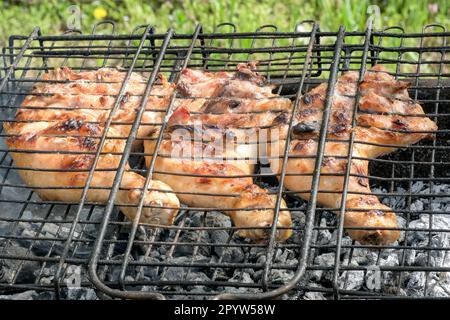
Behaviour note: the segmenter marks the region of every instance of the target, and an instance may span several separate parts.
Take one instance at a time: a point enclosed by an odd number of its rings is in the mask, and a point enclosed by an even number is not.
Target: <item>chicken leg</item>
[[[352,152],[352,157],[345,208],[344,226],[353,239],[365,244],[384,244],[396,241],[399,236],[396,217],[390,208],[382,204],[371,192],[368,179],[368,160],[394,151],[400,147],[404,147],[430,137],[437,127],[433,121],[426,117],[421,106],[409,98],[406,82],[397,81],[384,70],[383,66],[375,66],[366,72],[363,82],[358,84],[358,72],[345,72],[338,80],[332,100],[330,121],[328,127],[324,158],[321,168],[321,174],[317,199],[320,204],[330,208],[340,208],[348,155]],[[327,85],[323,83],[304,95],[300,103],[293,128],[293,139],[289,147],[289,156],[284,184],[289,190],[298,191],[297,195],[307,200],[309,199],[317,149],[317,140],[322,122],[322,116],[325,100]],[[361,95],[356,118],[357,126],[352,129],[352,115],[355,104],[356,91],[358,87]],[[270,143],[269,155],[284,149],[284,139]],[[280,173],[282,159],[271,157],[271,166],[275,172]],[[349,138],[354,131],[354,142],[353,149],[349,150]]]
[[[69,202],[79,202],[88,176],[88,172],[92,167],[101,136],[105,130],[104,124],[115,101],[113,95],[117,95],[125,74],[116,70],[104,69],[94,72],[75,73],[67,68],[53,70],[43,77],[44,82],[35,85],[30,95],[26,97],[13,122],[4,122],[4,129],[8,136],[6,143],[23,180],[37,192],[42,199]],[[128,136],[130,121],[134,119],[139,102],[137,95],[142,94],[145,83],[144,79],[132,73],[126,96],[114,117],[115,125],[110,126],[87,193],[87,201],[106,203],[125,145],[124,137]],[[159,181],[151,181],[149,189],[144,192],[144,207],[139,221],[143,223],[172,224],[179,207],[179,201],[171,189],[165,184]],[[129,219],[135,218],[139,201],[144,187],[145,178],[131,171],[127,165],[115,202]],[[150,98],[152,108],[164,110],[164,102],[167,98]],[[156,119],[161,117],[158,112],[149,111],[144,114],[144,119]],[[170,94],[171,87],[167,84],[156,87],[155,92],[162,91]],[[148,126],[141,126],[139,135],[146,135],[152,128]],[[48,83],[54,80],[58,83]]]

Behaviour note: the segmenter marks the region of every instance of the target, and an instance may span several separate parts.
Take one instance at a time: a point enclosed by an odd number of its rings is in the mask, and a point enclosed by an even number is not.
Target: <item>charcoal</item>
[[[56,264],[47,265],[47,266],[41,270],[35,270],[34,274],[35,278],[39,276],[40,273],[40,284],[47,285],[52,285],[53,283],[55,274],[57,270],[57,266]]]
[[[377,252],[370,249],[364,248],[355,248],[353,251],[352,257],[351,258],[351,262],[353,262],[361,266],[375,265],[378,257]]]
[[[204,216],[204,213],[202,212],[197,212],[193,211],[195,212],[190,212],[188,216],[185,219],[185,225],[187,225],[191,227],[200,227],[204,224],[203,220]]]
[[[287,250],[283,252],[283,250],[281,249],[276,249],[274,254],[273,259],[275,262],[281,262],[281,263],[286,261],[287,255],[285,255],[285,253],[288,254],[288,252]]]
[[[308,291],[310,292],[306,292],[302,298],[306,300],[326,300],[325,296],[320,292]]]
[[[214,270],[215,278],[213,278],[217,280],[218,281],[227,281],[230,277],[228,276],[226,271],[222,268],[215,268]]]
[[[186,280],[200,282],[206,281],[210,281],[209,277],[204,273],[198,272],[192,272],[187,275]]]
[[[0,235],[4,235],[7,234],[9,229],[10,229],[11,225],[10,223],[2,221],[0,221]]]
[[[359,270],[352,270],[348,271],[344,271],[339,278],[340,282],[340,289],[347,290],[360,290],[363,285],[365,281],[364,272],[365,271]]]
[[[294,210],[292,212],[291,210],[291,215],[292,219],[297,225],[301,226],[305,225],[306,216],[304,212],[305,211]]]
[[[379,186],[372,189],[379,194],[381,201],[395,210],[408,210],[409,214],[398,213],[398,225],[403,228],[424,230],[402,232],[399,241],[393,244],[413,247],[406,250],[392,249],[344,248],[354,243],[347,234],[342,235],[340,265],[364,270],[340,270],[338,286],[341,290],[415,296],[450,297],[450,275],[445,272],[405,272],[379,271],[378,266],[394,267],[403,265],[410,266],[450,267],[450,255],[439,248],[450,247],[450,235],[437,229],[450,230],[450,197],[426,197],[428,193],[450,194],[450,185],[415,182],[410,186],[396,186],[394,193],[412,192],[410,204],[404,196],[382,197],[388,190]],[[267,259],[267,245],[242,248],[239,244],[255,244],[251,240],[239,237],[228,230],[217,229],[204,231],[192,230],[179,232],[175,230],[164,230],[155,234],[152,228],[138,228],[135,239],[143,242],[132,247],[130,259],[152,263],[169,262],[174,265],[167,267],[143,266],[129,266],[125,279],[132,282],[138,279],[145,281],[194,281],[199,285],[179,286],[135,286],[130,289],[150,292],[169,288],[174,294],[168,296],[174,298],[192,298],[212,290],[233,293],[257,293],[260,289],[242,286],[238,287],[226,286],[222,287],[210,286],[203,284],[212,280],[233,283],[260,284],[265,270],[249,268],[212,268],[180,266],[179,264],[197,261],[207,263],[241,263],[246,262],[264,265]],[[315,230],[314,243],[322,248],[314,249],[312,257],[314,266],[328,267],[332,270],[309,270],[304,278],[306,288],[317,288],[317,291],[294,290],[282,297],[286,299],[332,299],[332,294],[318,292],[332,289],[333,271],[337,238],[337,216],[334,212],[321,211],[318,217],[321,230]],[[273,284],[281,285],[291,280],[298,265],[299,251],[303,238],[306,202],[299,200],[290,202],[296,208],[291,211],[293,224],[299,230],[286,242],[299,247],[275,247],[272,262],[280,267],[271,269],[269,278]],[[11,230],[11,223],[0,222],[0,235],[12,232],[23,237],[67,237],[71,223],[54,223],[20,222],[15,230]],[[28,247],[32,246],[29,256],[46,256],[52,247],[50,257],[58,257],[62,252],[64,241],[22,240],[12,242],[5,254],[25,256]],[[14,283],[33,283],[39,275],[39,284],[52,285],[57,264],[48,262],[41,272],[41,263],[26,260]],[[99,299],[93,288],[79,288],[77,282],[89,283],[84,269],[79,280],[76,273],[69,271],[64,276],[61,297],[65,299]],[[191,212],[184,218],[185,226],[228,228],[232,226],[230,218],[219,212]],[[97,223],[91,224],[79,224],[73,236],[94,240],[97,236],[99,224],[104,215],[104,207],[87,207],[82,210],[81,219]],[[122,261],[130,230],[130,224],[108,228],[106,237],[109,239],[113,232],[122,243],[116,243],[111,260]],[[21,293],[1,295],[0,299],[54,299],[55,295],[53,291],[38,292],[26,291]],[[18,260],[7,259],[0,262],[0,283],[11,282]],[[48,216],[50,205],[29,205],[21,215],[21,220]],[[155,241],[172,241],[178,233],[178,242],[186,242],[190,245],[176,245],[169,261],[170,245],[149,247],[145,242]],[[80,258],[89,258],[93,243],[80,243],[76,253],[70,251],[70,255]],[[109,265],[105,280],[117,282],[121,265]],[[67,206],[52,207],[52,219],[62,219],[67,213]],[[7,196],[11,199],[22,199],[28,195],[4,188],[0,197]],[[430,227],[430,214],[420,214],[424,210],[434,211]],[[74,205],[70,210],[68,217],[72,217],[76,210]],[[196,242],[211,245],[194,247]],[[0,251],[4,245],[4,240],[0,245]],[[71,270],[78,266],[67,266]],[[423,249],[425,246],[436,250]],[[143,255],[150,249],[147,257]],[[113,214],[119,214],[116,208]],[[220,246],[227,243],[231,246]],[[80,234],[82,226],[84,234]]]
[[[138,271],[142,268],[144,276],[149,278],[151,280],[157,280],[158,278],[158,266],[154,265],[156,266],[142,266],[136,267],[137,272]],[[152,257],[140,257],[138,260],[143,263],[155,263],[159,262],[159,259]]]
[[[253,247],[250,249],[249,256],[249,260],[254,261],[255,261],[261,256],[266,255],[266,248],[262,247]]]
[[[423,201],[419,200],[415,200],[415,201],[411,203],[410,210],[414,212],[415,211],[422,211],[424,210],[424,206]]]
[[[194,212],[189,215],[187,222],[193,227],[200,227],[205,226],[212,227],[227,228],[231,227],[231,222],[230,218],[222,213],[214,211],[209,211],[206,215],[202,212]]]
[[[405,255],[405,264],[409,266],[413,266],[415,264],[416,258],[418,251],[416,250],[406,250]]]
[[[413,245],[424,246],[428,243],[429,231],[426,231],[412,231],[408,232],[407,243]],[[432,220],[432,229],[443,229],[450,230],[450,214],[441,214],[437,215],[433,215],[431,220]],[[416,229],[430,229],[430,215],[424,214],[420,216],[420,219],[412,221],[409,227]],[[432,232],[432,238],[438,238],[437,241],[441,241],[448,244],[449,241],[447,233],[437,232]]]
[[[256,261],[256,263],[264,265],[266,263],[267,257],[264,255],[260,255]]]
[[[90,288],[78,288],[76,289],[71,289],[63,290],[63,294],[62,295],[64,299],[73,300],[97,300],[98,298],[94,289]]]
[[[349,253],[349,249],[348,248],[344,248],[344,246],[349,246],[351,245],[353,241],[350,237],[345,235],[345,231],[344,233],[344,235],[341,239],[342,248],[341,249],[342,253],[347,254]],[[335,229],[331,235],[331,238],[329,242],[330,243],[323,243],[323,245],[331,245],[329,244],[336,246],[337,242],[338,233],[340,233],[336,230]]]
[[[184,280],[185,270],[185,268],[181,267],[167,267],[167,268],[164,275],[161,279],[164,281],[180,281]]]
[[[206,216],[205,220],[205,224],[208,226],[216,227],[229,228],[232,226],[230,218],[222,213],[213,211],[214,212],[209,212]]]
[[[241,287],[235,287],[229,286],[231,287],[222,288],[224,287],[219,287],[220,290],[227,293],[232,294],[245,294],[260,293],[260,290],[255,288]]]
[[[170,261],[174,266],[167,267],[166,266],[164,276],[160,279],[168,281],[179,281],[183,280],[189,269],[191,273],[192,272],[201,272],[203,268],[199,267],[187,267],[179,265],[181,264],[186,264],[191,263],[191,258],[186,256],[182,256],[180,257],[173,257]],[[207,258],[203,257],[197,257],[193,261],[198,263],[207,262]]]
[[[0,295],[0,300],[36,300],[39,295],[36,291],[32,290],[28,290],[30,291],[26,291],[14,294],[4,295]]]
[[[149,256],[155,258],[155,259],[159,259],[160,258],[160,254],[159,250],[156,250],[154,249],[150,251]]]
[[[157,291],[157,288],[158,287],[154,286],[145,285],[140,287],[140,291],[147,292],[153,292]],[[104,297],[100,296],[101,299],[104,299],[102,298]]]
[[[382,256],[379,263],[381,267],[382,266],[388,266],[392,267],[393,266],[397,266],[400,264],[398,255],[392,250],[389,251],[385,250],[390,253],[386,254],[382,255]]]
[[[294,271],[293,270],[277,269],[273,269],[271,272],[271,282],[275,284],[283,284],[287,282],[292,279],[294,275]]]
[[[425,272],[412,272],[410,275],[409,279],[406,286],[407,294],[409,296],[420,296],[422,295],[426,280],[426,276]]]
[[[317,240],[318,241],[316,241],[318,245],[325,245],[331,242],[333,236],[331,232],[327,229],[323,229],[318,231]],[[323,227],[327,227],[327,220],[324,218],[322,218],[319,226],[323,228]],[[334,236],[335,236],[338,234],[336,233]]]
[[[251,283],[253,283],[253,280],[249,273],[239,270],[235,270],[233,277],[228,281],[232,282]]]
[[[407,223],[406,219],[399,215],[397,217],[397,223],[399,228],[405,228],[407,227]],[[405,238],[405,231],[403,230],[399,232],[401,233],[400,234],[398,242],[400,243],[404,242]]]
[[[214,230],[210,232],[211,234],[211,242],[217,244],[226,244],[229,238],[229,235],[227,231],[223,230]],[[222,256],[223,247],[219,246],[215,246],[214,249],[215,253],[220,256],[221,254]]]
[[[432,275],[429,286],[430,290],[428,290],[427,296],[446,298],[450,295],[450,284],[449,273],[445,272],[441,272],[443,273],[432,273]]]
[[[219,257],[221,257],[223,263],[239,263],[244,261],[244,253],[240,247],[232,246],[224,246],[216,245],[213,249],[214,253]],[[216,243],[224,244],[227,241],[215,241],[219,236],[219,240],[223,240],[225,237],[228,238],[227,232],[222,232],[219,230],[217,230],[211,233],[211,240]]]
[[[47,240],[29,240],[27,239],[36,237],[43,238],[56,238],[67,237],[69,232],[70,224],[62,225],[57,225],[53,223],[44,223],[43,225],[40,223],[33,223],[19,222],[18,228],[20,230],[20,236],[25,239],[17,240],[23,247],[32,247],[33,253],[39,256],[43,256],[47,255],[51,252],[50,256],[60,255],[62,253],[65,243],[60,241],[55,242]],[[77,232],[75,232],[73,237],[78,237],[81,235]]]
[[[229,263],[239,263],[244,261],[244,254],[241,248],[237,247],[229,247],[224,249],[222,257],[223,257],[222,262]]]
[[[210,281],[210,279],[205,273],[197,272],[192,272],[188,274],[187,273],[186,280],[201,283],[203,283],[207,281]],[[188,292],[203,292],[208,288],[204,285],[191,285],[193,286],[189,286],[186,288]]]
[[[293,250],[287,249],[283,249],[285,250],[281,250],[281,253],[276,255],[274,262],[277,263],[284,264],[292,266],[297,266],[298,262],[298,260],[295,256],[295,254]]]
[[[381,202],[395,210],[405,208],[406,201],[404,196],[398,196],[382,197],[382,195],[388,193],[388,190],[384,188],[377,187],[373,187],[371,192],[381,195]],[[404,193],[408,191],[406,190],[400,186],[398,186],[396,192],[399,193]]]
[[[176,245],[174,255],[179,256],[186,256],[194,254],[194,249],[196,248],[195,243],[205,244],[210,242],[210,237],[208,233],[203,231],[195,230],[197,231],[192,231],[182,232],[178,242],[185,243],[190,243],[185,245],[181,244]],[[205,256],[209,256],[211,251],[209,246],[197,246],[197,250],[198,254]]]
[[[64,271],[63,278],[59,281],[64,290],[70,290],[74,292],[78,290],[85,290],[81,286],[82,282],[86,283],[89,281],[87,277],[86,271],[81,266],[75,265],[69,265],[64,267]],[[35,277],[40,277],[39,284],[43,285],[50,286],[54,285],[55,277],[58,265],[56,264],[47,265],[47,266],[41,270],[35,270]],[[37,299],[45,299],[45,296],[41,296]],[[67,292],[65,291],[61,294],[64,296]],[[82,299],[81,295],[79,295],[79,299]],[[73,299],[68,297],[64,297],[67,299]],[[54,295],[53,291],[51,295]]]
[[[431,211],[440,211],[441,209],[441,205],[440,203],[432,202],[431,205]]]
[[[261,282],[263,274],[264,274],[264,270],[256,270],[258,271],[254,271],[253,276],[254,282],[258,282],[257,283]]]
[[[335,254],[333,253],[328,253],[317,256],[314,261],[314,265],[317,265],[323,267],[327,267],[334,266],[335,260]],[[325,277],[329,281],[333,280],[332,279],[332,271],[316,270],[315,270],[311,272],[311,277],[316,280],[320,280]]]
[[[20,213],[24,206],[20,201],[25,202],[30,192],[30,191],[24,192],[22,188],[15,188],[4,186],[1,191],[0,196],[0,200],[7,200],[2,203],[2,215],[6,218],[18,218]],[[6,179],[5,184],[9,183],[22,185],[23,183],[14,170],[8,174],[8,179]],[[0,174],[0,177],[3,178],[3,174]]]
[[[0,283],[15,283],[19,284],[24,283],[34,283],[34,271],[40,267],[40,264],[36,261],[29,260],[11,259],[0,259]],[[5,249],[0,242],[0,249],[3,254],[10,256],[23,257],[32,258],[34,254],[29,253],[27,249],[22,247],[16,242],[12,241]]]
[[[106,275],[107,282],[108,281],[117,282],[119,281],[122,268],[123,260],[124,262],[125,256],[123,255],[118,255],[114,257],[110,260],[115,262],[115,264],[111,264]],[[127,270],[124,275],[128,274],[130,270],[134,270],[134,268],[128,264],[127,266]],[[128,256],[128,262],[130,262],[134,260],[132,256]]]
[[[42,291],[44,292],[39,292],[37,296],[37,297],[32,298],[35,300],[52,300],[56,299],[56,296],[54,291]]]
[[[233,277],[229,279],[229,282],[235,282],[252,284],[254,282],[251,276],[247,272],[243,272],[239,270],[235,270]],[[232,286],[224,288],[225,291],[231,293],[255,293],[259,291],[258,289],[246,287],[230,287]]]
[[[414,266],[419,266],[423,267],[428,265],[428,254],[423,252],[420,252],[416,255],[415,260],[413,263]],[[430,260],[434,260],[433,257],[430,257]]]
[[[238,263],[244,261],[244,253],[240,247],[230,246],[221,246],[221,244],[227,244],[229,236],[227,231],[223,230],[212,230],[211,233],[211,242],[217,244],[213,248],[213,252],[219,257],[221,257],[222,261],[225,262]],[[234,243],[232,242],[229,244],[231,245]]]
[[[254,278],[255,270],[252,268],[243,268],[242,271],[247,273],[253,278]]]
[[[416,182],[412,184],[411,188],[411,192],[414,193],[423,193],[427,192],[428,190],[426,189],[424,190],[425,184],[421,181],[416,181]],[[422,192],[424,191],[425,191],[426,192]]]
[[[88,237],[93,239],[97,238],[101,221],[104,219],[104,208],[102,207],[96,206],[92,211],[92,212],[89,218],[89,222],[95,222],[93,223],[89,223],[85,225],[84,234],[85,237]],[[88,218],[87,215],[88,208],[85,208],[83,212],[83,216],[86,216],[86,220]]]
[[[167,253],[167,248],[166,246],[162,246],[158,248],[159,256],[165,256]]]

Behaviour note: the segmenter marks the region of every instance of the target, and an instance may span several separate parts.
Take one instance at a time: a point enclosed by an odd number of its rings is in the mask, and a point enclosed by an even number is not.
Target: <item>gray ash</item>
[[[450,197],[428,197],[427,194],[450,195],[450,185],[442,184],[431,185],[421,182],[417,182],[412,185],[411,191],[415,199],[409,206],[405,196],[391,197],[381,197],[382,202],[390,206],[396,211],[410,211],[411,213],[397,213],[399,226],[407,229],[401,233],[400,240],[392,246],[400,246],[406,249],[387,248],[385,249],[353,247],[353,242],[348,236],[344,236],[342,243],[340,266],[349,270],[339,272],[339,285],[340,289],[368,295],[372,294],[437,297],[450,297],[450,291],[449,272],[433,271],[427,273],[423,271],[384,271],[379,268],[394,268],[403,266],[414,267],[450,268],[450,259],[448,251],[450,244]],[[330,292],[335,258],[335,251],[337,231],[319,230],[316,235],[316,244],[332,249],[317,250],[312,266],[330,266],[331,271],[314,270],[307,273],[308,287],[326,289]],[[320,221],[320,226],[334,226],[336,221],[330,220],[326,214]],[[388,193],[384,188],[372,188],[375,193]],[[395,192],[400,193],[407,191],[399,186]],[[421,213],[422,210],[430,210],[433,214]]]
[[[372,249],[357,247],[348,236],[343,236],[340,264],[347,269],[339,273],[339,288],[345,291],[373,294],[420,296],[450,296],[450,283],[447,272],[379,271],[378,267],[390,267],[407,266],[450,267],[448,251],[441,249],[450,247],[450,196],[430,197],[426,194],[450,194],[450,185],[417,182],[412,185],[413,200],[409,201],[403,196],[380,197],[383,203],[392,207],[396,211],[411,211],[407,214],[398,213],[399,225],[410,230],[402,233],[400,241],[393,244],[403,246],[408,249]],[[133,247],[130,258],[136,265],[128,268],[126,280],[148,282],[144,285],[132,286],[131,290],[163,291],[171,298],[191,298],[224,292],[261,292],[255,287],[261,284],[266,256],[266,247],[239,237],[225,230],[182,231],[178,233],[177,244],[170,248],[177,234],[176,229],[159,232],[154,240],[162,245],[154,245],[150,250],[147,243],[155,234],[150,230],[139,229],[137,240],[141,241]],[[319,299],[332,298],[331,293],[337,233],[335,227],[337,220],[334,213],[322,211],[317,214],[317,226],[322,227],[314,233],[314,245],[321,247],[312,251],[310,267],[319,266],[320,270],[310,270],[301,284],[309,290],[298,289],[284,295],[284,299]],[[19,222],[13,232],[21,239],[0,242],[0,251],[10,256],[46,257],[59,257],[64,243],[30,239],[39,231],[42,238],[66,237],[71,223],[54,223]],[[306,203],[297,199],[288,203],[296,208],[292,213],[294,227],[298,229],[286,244],[275,249],[273,260],[275,266],[269,275],[273,285],[282,285],[292,278],[298,264],[299,250],[303,237]],[[52,286],[57,263],[42,263],[31,259],[24,261],[5,258],[0,265],[0,283],[30,284],[38,278],[41,285]],[[70,255],[80,259],[88,260],[103,212],[101,207],[83,210],[82,219],[93,223],[81,225],[75,232],[75,237],[84,239]],[[124,225],[108,232],[107,237],[118,239],[110,259],[119,263],[108,266],[103,279],[109,283],[118,283],[124,251],[129,234],[129,226]],[[229,228],[232,220],[220,212],[187,212],[184,221],[184,227],[206,227]],[[90,299],[99,298],[91,288],[68,289],[64,287],[62,295],[69,299]],[[9,295],[13,298],[49,298],[54,292],[49,291],[21,293],[0,290],[0,295]],[[210,267],[217,263],[241,264],[248,263],[260,266],[255,268]],[[79,270],[80,266],[69,264],[63,283],[71,285],[74,270]],[[27,210],[22,220],[30,219],[40,212],[49,212],[47,206],[39,206],[33,215]],[[62,219],[67,209],[54,207],[52,213]],[[3,222],[0,226],[1,232],[11,231],[11,225]],[[89,283],[85,269],[81,268],[82,283]],[[373,188],[374,192],[381,194],[388,192],[382,188]],[[174,285],[172,281],[189,281],[190,284]],[[422,210],[433,209],[434,213],[431,217]],[[191,262],[200,263],[205,267],[188,266]],[[402,194],[406,189],[398,187],[395,191]],[[169,261],[171,266],[166,267],[160,265]]]

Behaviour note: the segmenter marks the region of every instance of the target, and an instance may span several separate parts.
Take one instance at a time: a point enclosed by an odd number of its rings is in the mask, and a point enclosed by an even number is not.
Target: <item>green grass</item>
[[[39,26],[44,34],[58,34],[66,30],[70,14],[68,7],[74,4],[80,7],[82,14],[81,30],[87,34],[98,20],[94,15],[95,8],[104,8],[107,13],[106,19],[115,21],[117,25],[117,33],[130,33],[136,25],[149,24],[155,25],[158,31],[163,32],[172,26],[179,33],[192,31],[197,23],[202,23],[206,31],[212,31],[215,25],[224,22],[233,22],[239,31],[252,31],[263,24],[276,24],[281,31],[292,31],[299,21],[310,19],[319,20],[322,30],[337,30],[339,25],[344,25],[347,30],[363,30],[366,22],[368,6],[377,5],[381,9],[379,23],[381,27],[396,25],[403,26],[407,32],[420,31],[423,25],[430,23],[439,23],[448,27],[450,23],[450,2],[446,0],[425,1],[421,0],[411,1],[323,0],[302,1],[298,0],[231,0],[227,1],[211,0],[166,1],[158,0],[145,1],[131,0],[115,1],[111,0],[99,1],[45,1],[30,0],[26,1],[3,1],[0,5],[0,46],[4,45],[11,34],[29,34],[35,26]],[[432,12],[428,6],[432,3],[437,4],[438,12]]]

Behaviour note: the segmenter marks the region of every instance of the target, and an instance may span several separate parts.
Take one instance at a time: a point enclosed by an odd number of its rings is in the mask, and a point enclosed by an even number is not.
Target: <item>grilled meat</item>
[[[236,73],[220,72],[209,72],[187,69],[183,70],[177,89],[181,96],[175,101],[176,109],[170,119],[155,162],[155,178],[165,182],[173,188],[182,202],[195,207],[214,209],[221,209],[231,217],[241,236],[259,240],[266,239],[273,223],[276,196],[253,183],[254,164],[258,156],[258,137],[261,131],[278,123],[280,114],[288,112],[291,106],[290,100],[272,94],[273,87],[266,85],[265,80],[254,71],[254,65],[240,64]],[[291,218],[283,199],[277,223],[277,240],[285,240],[291,236]],[[153,154],[155,147],[155,140],[144,141],[145,153]],[[148,165],[152,157],[147,155],[146,160]]]
[[[14,122],[4,122],[4,129],[9,136],[6,141],[21,176],[28,185],[34,187],[42,199],[70,202],[79,201],[88,176],[88,171],[92,168],[101,137],[105,129],[105,122],[114,104],[115,98],[120,89],[125,73],[110,69],[101,69],[97,71],[76,73],[67,68],[62,68],[47,73],[39,84],[35,85],[30,95],[26,97],[16,115]],[[104,203],[108,200],[109,193],[125,144],[125,139],[128,135],[146,83],[146,79],[133,73],[119,108],[113,116],[113,123],[106,134],[106,139],[96,166],[87,196],[88,201]],[[154,179],[145,193],[144,205],[151,206],[143,209],[140,221],[144,223],[172,224],[180,203],[168,185]],[[138,203],[144,186],[145,178],[139,174],[129,171],[127,166],[116,200],[123,213],[131,219],[135,218]],[[162,83],[155,86],[143,117],[144,124],[139,127],[138,137],[146,136],[161,119],[164,114],[169,96],[173,90],[173,86],[162,79]]]
[[[275,195],[254,184],[252,177],[257,159],[264,153],[269,155],[271,169],[279,175],[287,133],[292,135],[284,185],[303,199],[309,199],[327,88],[325,83],[304,94],[295,115],[291,114],[292,101],[272,93],[273,87],[255,71],[255,64],[238,64],[236,72],[210,72],[188,69],[183,70],[177,88],[178,94],[155,160],[154,180],[145,195],[145,204],[154,207],[144,209],[141,222],[172,224],[179,205],[178,199],[172,192],[172,188],[182,202],[200,209],[221,209],[231,217],[241,236],[258,240],[265,239],[274,220]],[[380,244],[395,242],[399,236],[395,214],[371,193],[368,178],[368,161],[432,136],[438,126],[426,117],[421,106],[410,98],[407,91],[408,84],[394,79],[379,65],[367,71],[362,82],[358,83],[358,72],[345,72],[338,80],[333,97],[319,187],[318,203],[332,209],[341,207],[344,178],[348,165],[350,174],[345,205],[344,225],[351,237],[361,243]],[[124,79],[124,72],[108,69],[77,73],[63,67],[46,74],[42,82],[34,86],[32,93],[26,97],[13,122],[5,123],[4,128],[9,137],[6,141],[26,183],[37,188],[38,194],[44,199],[78,202],[84,185],[108,117]],[[88,200],[103,203],[107,200],[125,142],[140,104],[140,96],[145,89],[146,78],[133,73],[113,118],[88,194]],[[146,138],[144,144],[147,166],[153,160],[159,129],[175,87],[160,76],[159,82],[153,86],[138,132],[138,138]],[[116,201],[126,215],[133,219],[137,210],[131,206],[138,204],[145,178],[128,170],[123,177]],[[292,235],[290,214],[283,199],[277,222],[277,240],[285,240]],[[353,115],[357,90],[360,94],[357,115]],[[286,132],[291,115],[295,120],[291,133]],[[349,151],[349,142],[352,138],[354,146]],[[137,138],[134,147],[138,147],[141,141]]]
[[[396,80],[386,72],[382,66],[378,65],[367,71],[362,82],[358,84],[358,72],[346,72],[338,80],[332,100],[330,121],[328,127],[324,158],[321,168],[318,201],[321,205],[331,208],[339,208],[341,204],[345,173],[347,169],[349,150],[349,141],[353,133],[354,143],[351,153],[350,174],[348,185],[348,193],[346,198],[344,224],[350,236],[361,243],[376,244],[384,244],[396,241],[399,236],[396,217],[390,208],[380,203],[378,199],[371,194],[368,178],[368,163],[369,159],[378,157],[432,136],[437,127],[435,123],[424,115],[422,107],[410,98],[407,91],[408,83]],[[292,133],[293,139],[289,147],[289,157],[284,185],[304,199],[309,199],[319,135],[326,96],[327,84],[321,84],[303,96],[296,114]],[[359,85],[360,95],[358,110],[355,118],[356,126],[352,125],[355,96]],[[272,151],[281,152],[284,148],[284,140],[271,143]],[[280,173],[282,159],[271,159],[271,165],[276,172]]]

